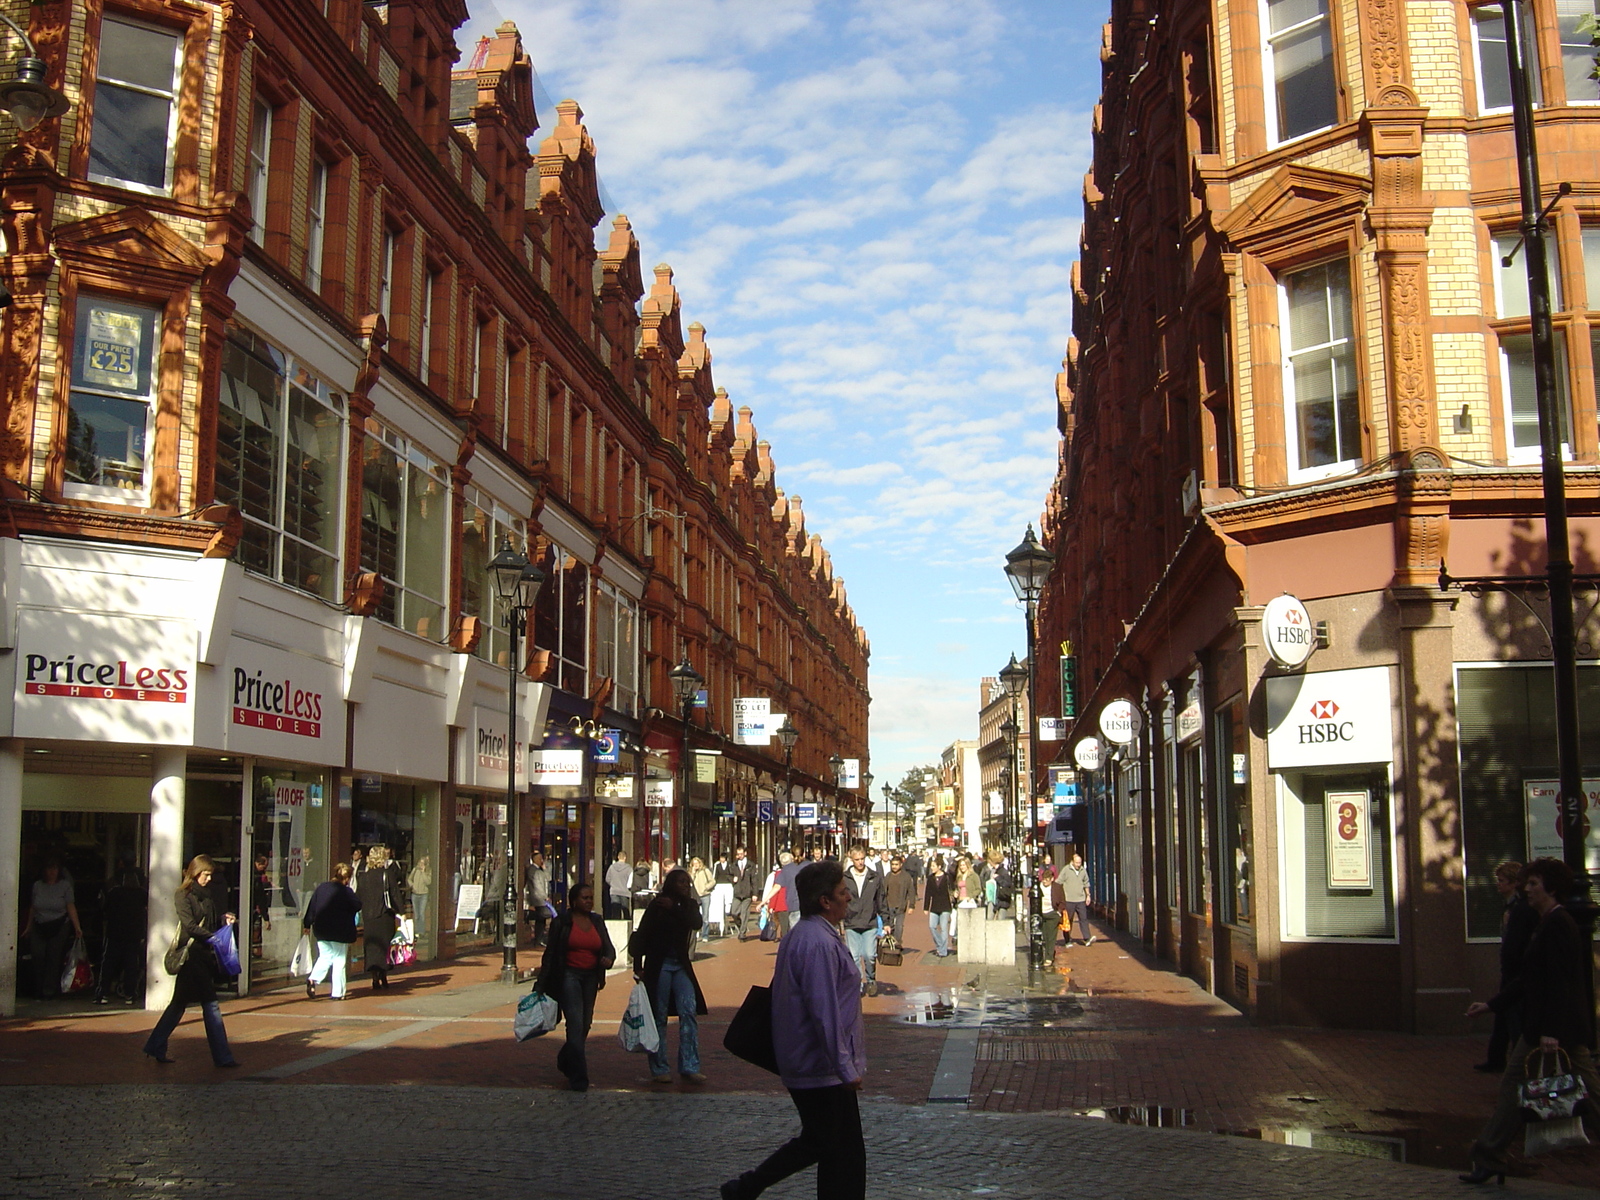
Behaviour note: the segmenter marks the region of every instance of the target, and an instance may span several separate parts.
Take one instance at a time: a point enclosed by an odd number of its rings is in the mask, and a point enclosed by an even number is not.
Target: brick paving
[[[970,967],[931,957],[925,921],[909,920],[905,965],[879,971],[883,994],[866,1000],[874,1175],[894,1185],[874,1197],[1047,1193],[1059,1164],[1035,1184],[1028,1164],[1072,1162],[1076,1181],[1083,1153],[1115,1154],[1149,1176],[1106,1175],[1104,1195],[1271,1195],[1404,1195],[1459,1194],[1452,1175],[1377,1160],[1458,1167],[1493,1098],[1494,1082],[1470,1071],[1483,1040],[1252,1027],[1235,1011],[1122,941],[1061,952],[1061,973],[1030,979],[1024,969]],[[196,1012],[171,1041],[177,1064],[157,1067],[138,1052],[155,1015],[122,1009],[28,1005],[19,1019],[1,1023],[0,1119],[61,1109],[102,1131],[99,1174],[52,1174],[53,1143],[40,1139],[5,1152],[18,1173],[0,1195],[49,1197],[141,1189],[200,1189],[187,1155],[206,1141],[169,1120],[145,1132],[146,1109],[214,1105],[231,1129],[253,1130],[227,1161],[267,1181],[285,1150],[265,1133],[293,1113],[294,1162],[309,1167],[304,1135],[334,1098],[388,1089],[367,1108],[413,1112],[420,1142],[395,1144],[399,1162],[427,1167],[409,1174],[420,1197],[431,1170],[464,1169],[460,1187],[427,1195],[496,1196],[535,1181],[548,1158],[497,1159],[493,1130],[526,1147],[565,1127],[582,1137],[584,1112],[605,1123],[598,1158],[617,1167],[600,1190],[545,1190],[548,1195],[633,1196],[643,1167],[622,1132],[639,1122],[639,1142],[660,1151],[650,1121],[684,1121],[683,1178],[701,1179],[708,1160],[740,1167],[795,1124],[778,1080],[723,1052],[721,1034],[749,985],[770,978],[773,945],[710,942],[696,967],[712,1013],[700,1023],[705,1085],[650,1085],[643,1056],[623,1053],[614,1036],[631,978],[615,974],[600,997],[590,1047],[592,1090],[584,1097],[567,1093],[553,1063],[562,1032],[519,1045],[509,1037],[510,1014],[527,985],[499,985],[497,951],[395,972],[391,991],[375,994],[356,977],[350,1002],[307,1001],[298,987],[224,1004],[230,1036],[245,1070],[226,1079],[210,1066]],[[1589,1148],[1522,1166],[1517,1195],[1571,1195],[1559,1185],[1600,1185],[1600,1149]],[[949,1028],[977,1039],[969,1105],[926,1105]],[[345,1192],[354,1152],[367,1162],[360,1105],[339,1122]],[[230,1181],[232,1195],[322,1195],[318,1185],[252,1191]],[[373,1116],[380,1144],[392,1121]],[[1253,1172],[1243,1191],[1229,1172]],[[809,1182],[772,1195],[806,1195]]]

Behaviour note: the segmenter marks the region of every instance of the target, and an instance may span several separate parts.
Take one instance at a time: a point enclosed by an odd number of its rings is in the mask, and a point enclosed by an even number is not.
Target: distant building
[[[980,832],[983,819],[983,801],[981,771],[978,754],[979,744],[974,740],[957,740],[945,748],[941,755],[940,794],[937,843],[940,848],[952,851],[981,848]]]
[[[1065,762],[1113,699],[1131,700],[1144,728],[1079,783],[1096,815],[1089,855],[1101,898],[1158,954],[1261,1021],[1459,1033],[1466,999],[1494,990],[1500,906],[1491,875],[1497,861],[1559,851],[1548,788],[1556,773],[1547,640],[1535,616],[1545,552],[1525,263],[1515,250],[1519,212],[1501,5],[1457,0],[1114,0],[1105,32],[1070,343],[1058,390],[1062,457],[1043,529],[1058,566],[1041,604],[1039,645],[1076,647],[1079,715],[1057,755]],[[1600,434],[1595,397],[1600,348],[1600,101],[1589,3],[1526,5],[1541,96],[1538,129],[1547,198],[1555,199],[1551,243],[1574,553],[1579,574],[1600,571]],[[1310,621],[1288,632],[1316,649],[1303,667],[1275,666],[1265,645],[1264,606],[1285,592],[1302,600]],[[1600,763],[1599,622],[1581,626],[1584,761]],[[1041,710],[1059,703],[1057,672],[1039,671]],[[1482,591],[1442,585],[1450,577],[1502,577]]]

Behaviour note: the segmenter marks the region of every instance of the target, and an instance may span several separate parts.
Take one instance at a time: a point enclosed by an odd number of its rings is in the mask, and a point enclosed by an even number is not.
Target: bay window
[[[587,565],[554,542],[547,542],[542,550],[530,556],[546,576],[535,601],[534,620],[534,641],[536,649],[550,653],[551,664],[543,678],[576,695],[588,696],[589,581]]]
[[[448,556],[450,492],[448,471],[416,446],[375,419],[367,419],[363,453],[361,537],[361,570],[378,574],[387,586],[377,613],[379,618],[426,639],[441,640],[447,633],[444,620]]]
[[[598,676],[610,678],[615,682],[609,706],[628,715],[634,714],[638,696],[638,657],[637,634],[639,621],[637,604],[631,597],[602,581],[595,588],[595,671]]]
[[[483,632],[475,652],[480,657],[502,667],[507,665],[510,650],[507,606],[498,598],[495,582],[490,576],[489,563],[505,537],[520,552],[526,552],[526,523],[492,498],[471,485],[465,488],[462,518],[462,615],[478,618]]]
[[[1556,12],[1567,104],[1591,104],[1600,102],[1600,82],[1596,78],[1597,35],[1600,31],[1597,15],[1600,0],[1556,0]]]
[[[85,295],[77,301],[71,390],[68,403],[64,481],[66,497],[145,505],[149,497],[149,448],[153,435],[157,386],[157,340],[161,325],[159,309]]]

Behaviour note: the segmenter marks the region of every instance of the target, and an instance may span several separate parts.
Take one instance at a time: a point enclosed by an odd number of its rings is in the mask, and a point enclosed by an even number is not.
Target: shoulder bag
[[[188,960],[190,949],[190,940],[185,937],[181,922],[179,922],[171,942],[164,956],[164,967],[168,974],[176,976]]]
[[[773,1025],[771,988],[752,985],[740,1007],[731,1020],[723,1040],[724,1047],[735,1056],[773,1074],[779,1074],[773,1039]]]

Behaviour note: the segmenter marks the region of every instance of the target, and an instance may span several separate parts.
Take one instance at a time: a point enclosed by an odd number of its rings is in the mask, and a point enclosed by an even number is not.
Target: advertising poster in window
[[[149,351],[153,322],[152,315],[143,310],[131,309],[91,300],[81,304],[79,320],[83,322],[77,378],[80,384],[138,395],[144,395],[149,389]]]
[[[1526,781],[1524,787],[1525,809],[1528,848],[1527,861],[1543,857],[1564,859],[1564,824],[1559,808],[1559,784],[1553,780]],[[1585,861],[1590,872],[1600,870],[1600,837],[1595,828],[1595,817],[1600,814],[1600,782],[1589,780],[1584,783],[1587,805],[1584,821]]]
[[[1356,791],[1329,791],[1326,795],[1325,803],[1328,887],[1332,889],[1369,890],[1373,887],[1370,827],[1370,795],[1366,790]]]

